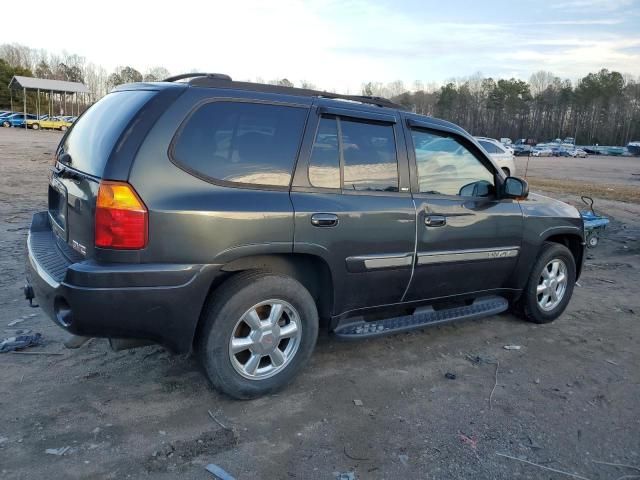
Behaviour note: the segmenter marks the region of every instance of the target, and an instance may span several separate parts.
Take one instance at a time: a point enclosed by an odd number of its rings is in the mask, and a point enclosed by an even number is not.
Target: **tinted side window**
[[[310,161],[308,174],[311,185],[318,187],[331,188],[340,188],[340,181],[339,148],[337,122],[335,118],[329,118],[323,117],[320,121],[313,147]]]
[[[489,153],[491,154],[500,153],[497,148],[493,143],[486,141],[479,141],[480,145]]]
[[[425,193],[466,196],[470,184],[479,184],[485,192],[485,195],[494,191],[494,177],[492,172],[486,167],[468,150],[453,138],[445,137],[422,131],[412,130],[412,136],[415,150],[419,184],[419,192]]]
[[[202,106],[190,117],[175,142],[173,153],[175,160],[196,172],[211,178],[232,182],[277,186],[288,186],[307,114],[307,109],[294,107],[236,102],[212,102]]]
[[[368,123],[344,119],[340,119],[344,165],[344,190],[398,192],[398,175],[395,139],[392,125]]]

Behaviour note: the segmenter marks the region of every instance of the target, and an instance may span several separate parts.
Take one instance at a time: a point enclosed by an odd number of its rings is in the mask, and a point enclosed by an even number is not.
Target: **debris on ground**
[[[363,402],[362,401],[358,399],[354,399],[353,402],[355,406],[363,406]]]
[[[206,466],[206,470],[214,475],[217,479],[222,480],[234,480],[236,479],[223,469],[217,465],[213,464],[210,464]]]
[[[521,346],[519,345],[505,345],[503,348],[506,350],[520,350],[521,348]]]
[[[360,457],[354,456],[348,453],[346,445],[343,447],[343,451],[345,455],[345,456],[352,460],[361,461],[367,461],[370,459],[365,457]]]
[[[545,466],[523,459],[505,454],[497,452],[496,451],[496,455],[521,462],[543,469],[549,471],[565,475],[574,478],[581,480],[591,480],[586,477],[573,473]]]
[[[480,460],[480,458],[477,451],[477,447],[478,441],[476,436],[474,435],[470,437],[463,433],[464,432],[459,432],[459,438],[461,442],[471,447],[473,453],[478,460]]]
[[[0,342],[0,353],[9,352],[26,348],[39,345],[42,343],[42,338],[40,333],[27,334],[23,334],[10,337],[5,339]]]
[[[398,457],[400,461],[403,465],[408,466],[408,462],[409,458],[408,455],[404,454],[399,454]]]
[[[215,415],[210,411],[212,410],[208,410],[208,413],[212,420],[213,420],[220,426],[224,429],[228,429],[228,427],[224,425],[221,421],[217,419]]]
[[[492,401],[493,395],[498,384],[498,375],[499,363],[497,360],[496,364],[495,373],[495,382],[490,394],[489,401],[489,409],[492,410]]]
[[[50,448],[45,450],[45,453],[58,456],[62,456],[70,450],[72,448],[69,446],[64,446],[66,447],[54,448]]]
[[[474,450],[476,450],[478,441],[475,435],[470,437],[463,433],[464,432],[459,432],[459,439],[460,439],[462,443],[469,445]]]
[[[353,472],[345,472],[343,473],[337,473],[336,476],[336,480],[356,480],[355,473]]]
[[[14,320],[7,324],[7,326],[11,327],[16,325],[26,320],[26,318],[19,318],[15,320]]]
[[[444,376],[448,379],[451,380],[455,380],[457,378],[456,374],[450,372],[446,372]]]

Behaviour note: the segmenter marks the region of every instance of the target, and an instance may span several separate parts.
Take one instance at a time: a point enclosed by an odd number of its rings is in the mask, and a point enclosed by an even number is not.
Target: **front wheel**
[[[64,125],[60,127],[60,129],[63,133],[64,132],[67,130],[67,126]]]
[[[2,126],[7,128],[11,126],[10,122],[6,121],[2,123]]]
[[[267,272],[245,272],[234,276],[214,292],[204,312],[198,347],[200,358],[211,382],[216,389],[238,399],[250,399],[276,391],[289,383],[308,361],[316,342],[318,331],[318,314],[314,300],[304,286],[291,277]]]
[[[34,130],[38,130],[40,128],[39,124],[35,123],[33,124],[32,124],[31,128]]]
[[[551,242],[545,242],[535,264],[532,269],[527,285],[519,301],[519,311],[525,319],[535,323],[548,323],[559,317],[567,306],[572,295],[576,277],[576,269],[574,257],[569,249],[563,245]]]

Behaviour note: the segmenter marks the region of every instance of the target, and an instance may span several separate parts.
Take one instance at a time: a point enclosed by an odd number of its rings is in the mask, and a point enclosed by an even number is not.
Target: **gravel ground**
[[[187,356],[172,356],[158,346],[120,352],[111,352],[105,340],[93,340],[78,350],[64,349],[65,333],[21,298],[26,232],[32,212],[45,209],[47,176],[58,133],[0,129],[0,330],[5,337],[16,327],[41,332],[47,344],[27,350],[61,355],[1,354],[0,423],[0,479],[120,479],[125,478],[210,479],[203,466],[215,462],[239,479],[334,479],[340,472],[353,472],[358,479],[428,478],[433,479],[561,479],[570,477],[541,467],[567,472],[589,479],[617,479],[640,471],[598,463],[605,462],[640,466],[640,244],[640,204],[606,200],[595,203],[614,220],[600,246],[589,253],[584,275],[565,314],[553,324],[539,326],[526,323],[508,314],[356,343],[340,343],[323,334],[308,369],[288,388],[277,395],[246,402],[233,401],[213,391],[194,360]],[[570,176],[592,183],[603,181],[633,186],[631,173],[639,172],[640,159],[536,159],[537,175],[562,180]],[[579,205],[579,196],[572,192],[552,195]],[[63,456],[47,454],[45,450],[70,447]],[[505,350],[504,345],[521,345],[521,350]],[[498,454],[533,462],[536,467]]]

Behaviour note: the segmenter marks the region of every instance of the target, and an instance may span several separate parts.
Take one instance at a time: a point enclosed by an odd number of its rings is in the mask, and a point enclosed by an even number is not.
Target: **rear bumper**
[[[100,264],[90,260],[77,261],[78,257],[65,252],[50,227],[47,211],[34,215],[28,238],[28,257],[27,282],[32,286],[37,303],[55,323],[73,334],[96,337],[148,339],[163,345],[172,350],[181,353],[190,351],[201,310],[213,280],[221,273],[217,265],[163,264]]]

